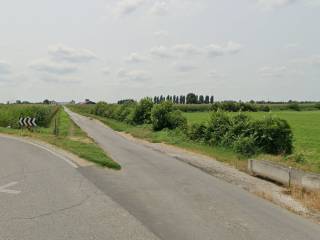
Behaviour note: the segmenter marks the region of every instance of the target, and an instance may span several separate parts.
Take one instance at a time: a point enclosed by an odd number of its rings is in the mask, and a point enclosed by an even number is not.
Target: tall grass
[[[27,117],[36,118],[36,122],[38,126],[44,127],[48,127],[50,123],[53,116],[55,115],[59,108],[58,106],[46,105],[22,105],[13,104],[9,105],[0,105],[0,127],[4,127],[19,128],[19,118],[22,117]]]

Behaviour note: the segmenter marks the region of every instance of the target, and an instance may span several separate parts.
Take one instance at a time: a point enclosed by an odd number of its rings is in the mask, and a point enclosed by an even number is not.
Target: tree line
[[[153,97],[153,101],[155,104],[159,104],[162,102],[167,101],[171,102],[175,104],[213,104],[214,102],[214,96],[205,95],[207,96],[201,95],[197,95],[193,93],[190,93],[186,95],[168,95],[166,96],[162,95]]]

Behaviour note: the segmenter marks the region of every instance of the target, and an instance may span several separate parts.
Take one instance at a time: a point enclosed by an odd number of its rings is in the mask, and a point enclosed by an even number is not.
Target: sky
[[[2,0],[0,10],[0,102],[20,100],[37,101],[48,99],[59,101],[82,100],[86,98],[96,101],[101,100],[109,102],[130,98],[139,99],[146,96],[184,94],[191,92],[206,95],[214,95],[217,100],[269,100],[273,101],[300,100],[320,100],[320,0],[117,0],[27,0]]]

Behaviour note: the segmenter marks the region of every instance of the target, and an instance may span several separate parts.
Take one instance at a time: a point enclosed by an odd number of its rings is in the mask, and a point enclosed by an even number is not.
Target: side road
[[[318,239],[320,229],[318,225],[277,206],[265,200],[261,199],[234,185],[210,175],[196,168],[177,160],[179,156],[169,155],[119,135],[101,123],[68,111],[73,120],[97,142],[113,158],[121,164],[123,168],[120,172],[108,171],[91,167],[83,168],[79,170],[98,187],[142,222],[145,226],[162,239],[227,239]]]

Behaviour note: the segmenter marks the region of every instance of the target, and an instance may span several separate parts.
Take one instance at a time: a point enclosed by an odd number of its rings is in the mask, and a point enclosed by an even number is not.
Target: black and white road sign
[[[19,125],[22,127],[35,127],[37,126],[36,122],[36,118],[32,118],[28,117],[24,118],[22,116],[19,120]]]

